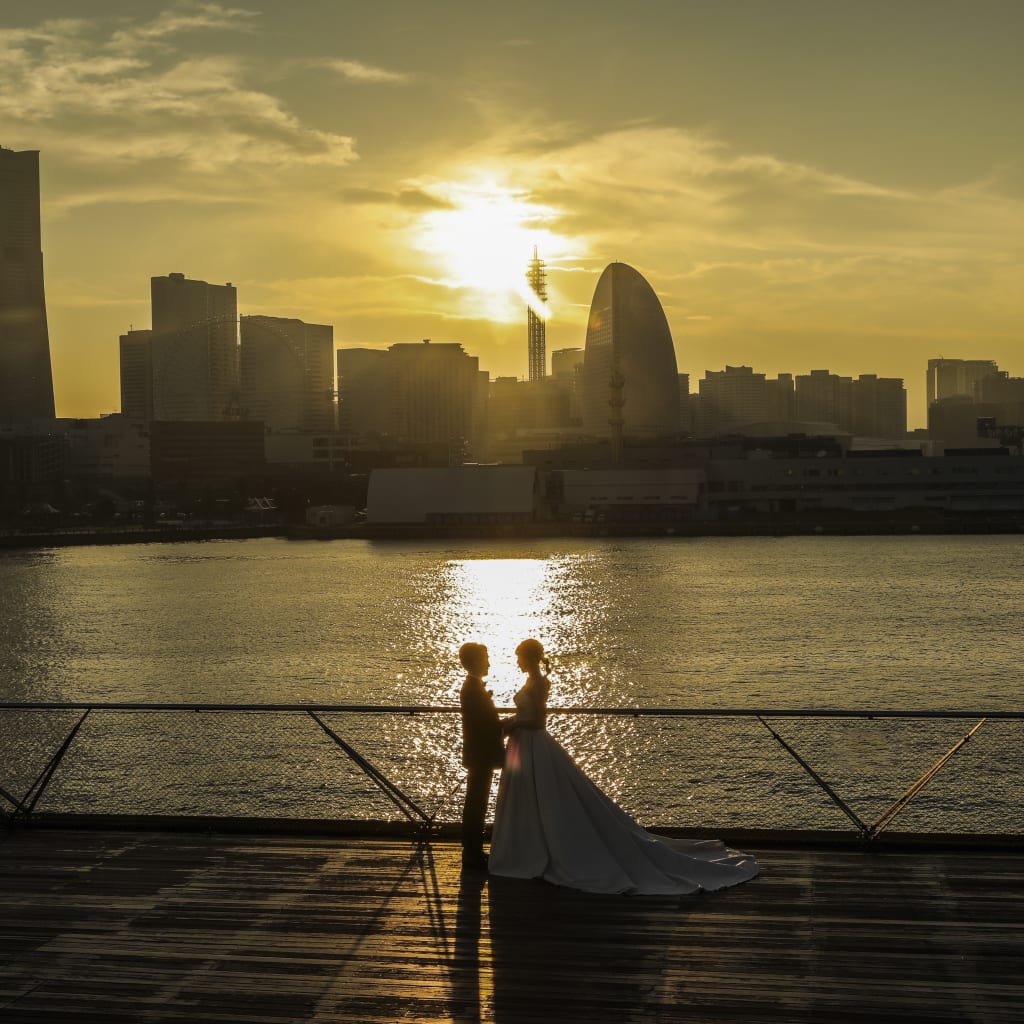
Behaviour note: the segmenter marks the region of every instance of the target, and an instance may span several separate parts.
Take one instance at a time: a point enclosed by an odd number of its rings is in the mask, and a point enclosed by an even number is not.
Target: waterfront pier
[[[765,834],[750,848],[763,866],[759,879],[722,892],[669,899],[593,896],[541,884],[460,873],[457,843],[395,836],[35,827],[0,829],[0,1017],[5,1023],[174,1021],[280,1024],[303,1021],[391,1024],[398,1022],[739,1022],[1018,1022],[1024,993],[1024,859],[1019,848],[825,844]]]

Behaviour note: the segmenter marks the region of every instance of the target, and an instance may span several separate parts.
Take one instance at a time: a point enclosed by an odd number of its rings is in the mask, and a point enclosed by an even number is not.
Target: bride
[[[697,841],[666,838],[649,833],[594,784],[545,728],[549,682],[546,675],[549,666],[541,643],[527,638],[515,649],[519,665],[529,677],[514,699],[518,711],[504,726],[511,733],[499,785],[488,868],[491,874],[519,878],[541,878],[559,885],[594,893],[683,894],[727,887],[756,877],[759,868],[754,857],[728,849],[718,840]]]

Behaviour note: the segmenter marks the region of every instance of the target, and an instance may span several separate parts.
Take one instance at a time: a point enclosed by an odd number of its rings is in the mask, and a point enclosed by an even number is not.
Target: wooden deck
[[[1024,859],[1020,854],[973,851],[861,853],[855,850],[776,848],[756,850],[764,868],[761,878],[726,892],[676,899],[586,896],[545,885],[460,875],[457,846],[445,842],[426,847],[395,839],[25,829],[0,832],[0,1022],[25,1022],[362,1022],[676,1022],[1016,1022],[1024,1021]]]

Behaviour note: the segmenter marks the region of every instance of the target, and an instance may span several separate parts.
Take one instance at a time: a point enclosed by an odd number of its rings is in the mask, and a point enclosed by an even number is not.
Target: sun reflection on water
[[[620,659],[608,657],[608,620],[613,615],[614,601],[604,588],[594,586],[593,557],[576,553],[546,557],[494,557],[449,559],[427,580],[418,581],[419,598],[407,624],[410,644],[417,649],[416,660],[434,670],[407,681],[411,699],[434,704],[456,704],[463,674],[456,655],[460,646],[469,640],[487,645],[492,663],[487,683],[499,708],[513,708],[513,697],[524,681],[513,651],[528,636],[540,640],[550,657],[551,706],[598,706],[621,703],[622,691],[632,686]],[[622,767],[631,763],[634,728],[629,720],[611,720],[603,717],[554,715],[549,724],[550,730],[612,794],[616,796],[622,780]],[[420,783],[434,796],[439,796],[438,775],[454,783],[461,776],[457,719],[438,729],[438,723],[419,718],[386,727],[391,738],[401,750],[414,745],[423,757]]]

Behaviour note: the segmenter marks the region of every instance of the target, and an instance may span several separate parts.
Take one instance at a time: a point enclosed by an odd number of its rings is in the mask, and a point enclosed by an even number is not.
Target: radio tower
[[[543,380],[546,375],[546,322],[530,305],[528,309],[528,350],[529,382]],[[546,275],[545,264],[540,260],[535,245],[533,257],[529,264],[526,276],[528,285],[541,304],[547,301]]]

